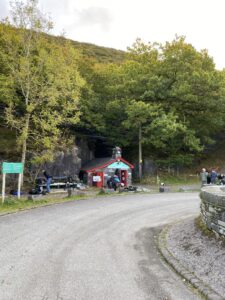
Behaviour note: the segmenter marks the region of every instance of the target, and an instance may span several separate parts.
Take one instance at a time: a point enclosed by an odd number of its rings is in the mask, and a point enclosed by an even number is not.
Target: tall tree
[[[224,91],[224,76],[222,72],[216,70],[212,59],[205,49],[199,52],[191,45],[185,42],[185,37],[176,37],[172,42],[168,42],[164,45],[152,44],[144,44],[138,39],[131,49],[126,62],[118,68],[118,81],[113,83],[114,89],[114,95],[119,94],[121,98],[125,100],[134,99],[138,102],[142,101],[147,104],[156,105],[160,105],[162,111],[149,128],[151,129],[151,135],[146,135],[146,139],[149,139],[149,143],[146,143],[145,149],[148,149],[150,144],[156,156],[168,162],[172,161],[177,163],[190,162],[193,155],[199,152],[206,145],[211,142],[217,133],[223,131],[224,125],[225,94]],[[176,128],[173,132],[173,136],[167,129],[172,129]],[[134,120],[130,124],[132,129],[135,123]],[[150,128],[154,123],[154,131]],[[135,112],[131,104],[130,108]],[[143,110],[143,117],[145,113]]]
[[[43,162],[47,160],[52,159],[55,149],[62,139],[62,129],[64,125],[78,122],[80,114],[78,108],[78,103],[80,95],[80,90],[84,84],[84,81],[79,74],[77,66],[78,54],[70,44],[66,41],[58,43],[50,40],[47,34],[52,28],[52,23],[38,8],[38,0],[29,0],[25,3],[16,1],[12,4],[11,11],[12,21],[6,20],[0,24],[0,61],[3,61],[6,69],[4,73],[4,80],[0,80],[0,89],[6,90],[6,82],[11,94],[6,100],[5,118],[7,125],[16,129],[18,138],[17,140],[18,144],[21,148],[21,162],[25,164],[27,153],[31,153],[33,158],[37,162]]]
[[[187,128],[178,118],[174,113],[166,113],[163,109],[160,104],[147,103],[140,101],[132,100],[126,108],[127,119],[123,122],[124,126],[132,130],[133,140],[136,144],[138,139],[139,151],[139,177],[141,180],[142,174],[142,144],[146,146],[150,146],[157,151],[161,153],[161,157],[167,160],[171,158],[174,154],[180,153],[180,157],[183,157],[183,162],[185,156],[192,151],[200,151],[201,148],[199,139],[195,137],[194,132]]]
[[[224,126],[224,120],[225,100],[223,76],[220,71],[216,71],[214,61],[208,54],[207,50],[198,51],[190,44],[186,43],[185,38],[177,36],[172,42],[161,45],[160,63],[157,74],[158,80],[154,84],[149,84],[151,94],[145,93],[144,101],[153,101],[157,99],[167,111],[173,109],[179,117],[179,119],[195,131],[196,135],[204,145],[210,142],[214,135],[222,130]],[[152,90],[154,92],[152,97]]]

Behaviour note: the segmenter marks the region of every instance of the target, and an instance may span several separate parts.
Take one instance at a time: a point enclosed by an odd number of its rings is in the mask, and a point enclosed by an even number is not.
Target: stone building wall
[[[223,186],[205,186],[207,187],[203,187],[200,193],[201,203],[200,207],[201,211],[202,220],[206,225],[209,230],[212,230],[220,235],[225,236],[225,187]]]

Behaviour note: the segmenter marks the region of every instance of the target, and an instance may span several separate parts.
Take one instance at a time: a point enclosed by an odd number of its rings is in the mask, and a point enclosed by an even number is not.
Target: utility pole
[[[139,179],[141,182],[142,176],[142,129],[140,124],[139,129]]]

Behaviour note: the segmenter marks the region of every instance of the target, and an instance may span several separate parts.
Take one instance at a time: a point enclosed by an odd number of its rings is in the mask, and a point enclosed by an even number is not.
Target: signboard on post
[[[23,163],[11,163],[3,162],[2,167],[2,173],[5,174],[22,174],[23,172]]]
[[[5,190],[6,178],[6,174],[19,174],[18,185],[18,189],[17,196],[18,194],[18,199],[20,199],[21,183],[22,176],[23,172],[23,163],[13,163],[3,162],[2,167],[2,203],[4,203],[5,195]]]

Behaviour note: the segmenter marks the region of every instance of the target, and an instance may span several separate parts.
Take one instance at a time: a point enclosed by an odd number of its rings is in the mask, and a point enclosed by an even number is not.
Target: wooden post
[[[19,173],[18,184],[18,193],[17,191],[18,195],[18,199],[20,199],[21,189],[22,177],[22,173]]]
[[[5,187],[6,179],[6,175],[4,172],[2,175],[2,205],[4,203],[5,197]]]

